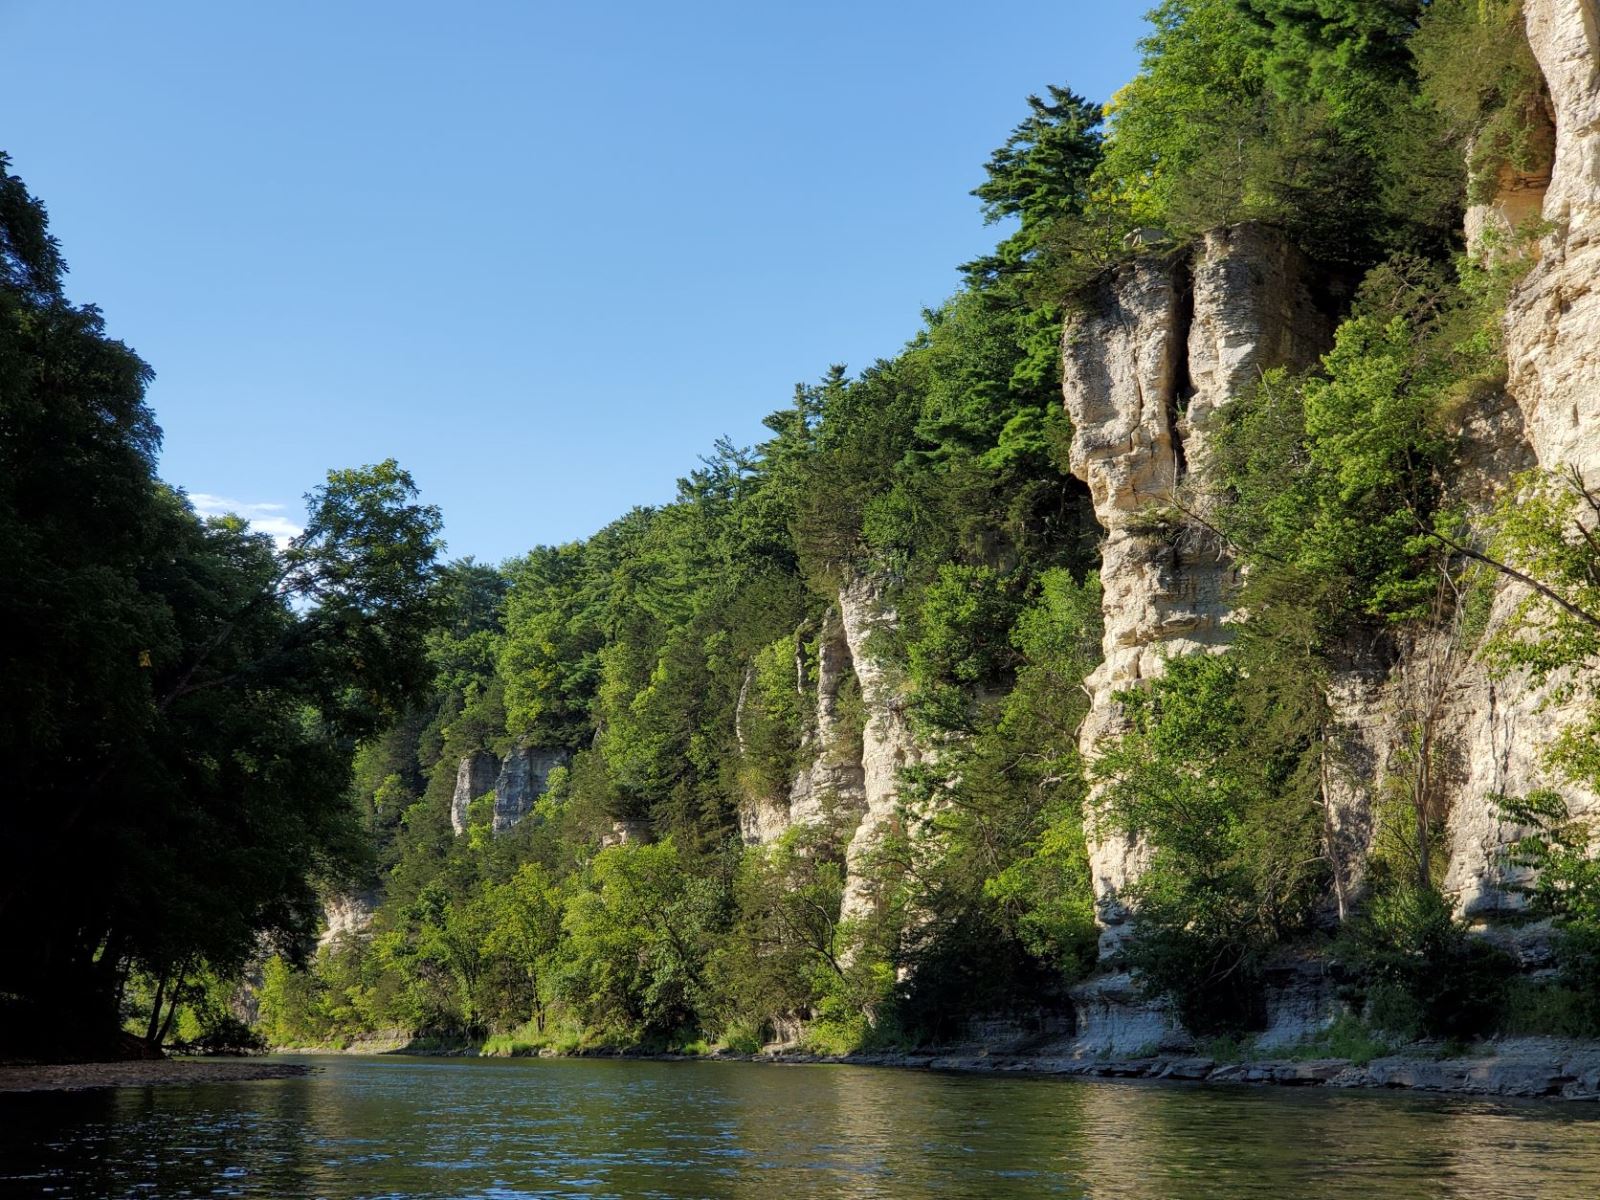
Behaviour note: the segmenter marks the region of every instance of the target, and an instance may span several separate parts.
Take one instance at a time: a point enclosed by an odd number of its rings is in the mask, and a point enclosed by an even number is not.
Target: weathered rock
[[[648,821],[623,819],[613,821],[611,831],[601,836],[601,849],[632,844],[649,844],[652,839],[652,830]]]
[[[922,761],[927,754],[914,735],[905,708],[901,682],[889,661],[872,650],[873,636],[893,629],[898,617],[885,603],[881,582],[869,576],[855,576],[840,590],[839,607],[844,634],[860,689],[866,716],[862,739],[861,761],[864,810],[846,851],[847,875],[840,919],[857,919],[869,913],[874,899],[864,869],[883,838],[898,822],[899,770]]]
[[[1329,344],[1332,322],[1313,302],[1315,277],[1301,255],[1279,234],[1263,226],[1245,225],[1209,234],[1192,259],[1146,256],[1111,277],[1086,307],[1066,322],[1063,337],[1063,392],[1073,429],[1071,468],[1090,488],[1097,518],[1105,530],[1101,570],[1105,624],[1102,664],[1087,679],[1093,705],[1079,735],[1086,754],[1125,727],[1113,694],[1161,674],[1167,658],[1224,644],[1236,569],[1217,541],[1179,510],[1203,516],[1219,491],[1211,461],[1213,426],[1218,412],[1272,366],[1306,366]],[[1107,950],[1125,933],[1126,909],[1119,898],[1143,862],[1141,848],[1099,819],[1090,800],[1091,868]]]
[[[499,760],[487,751],[480,750],[461,757],[451,803],[451,820],[454,833],[459,836],[466,832],[468,821],[468,808],[472,801],[487,794],[493,789],[500,770]]]
[[[1076,1034],[1070,1052],[1072,1057],[1083,1059],[1118,1059],[1151,1054],[1162,1048],[1186,1048],[1190,1039],[1183,1033],[1169,1005],[1147,998],[1132,976],[1126,973],[1115,973],[1096,977],[1073,989],[1071,995],[1077,1016]]]
[[[1531,458],[1546,470],[1577,469],[1591,485],[1600,482],[1600,224],[1600,34],[1593,0],[1526,0],[1527,35],[1547,83],[1554,120],[1554,157],[1541,212],[1549,231],[1540,243],[1538,260],[1510,298],[1506,315],[1507,389],[1521,415],[1515,437],[1507,420],[1469,431],[1468,454],[1493,463],[1484,473],[1504,486]],[[1520,675],[1499,679],[1476,661],[1454,684],[1443,719],[1444,735],[1456,744],[1460,770],[1448,793],[1451,853],[1445,885],[1469,917],[1520,908],[1521,898],[1506,888],[1505,847],[1524,831],[1501,820],[1496,796],[1524,794],[1552,783],[1541,759],[1553,731],[1579,718],[1581,699],[1555,702],[1554,688],[1532,689]],[[1562,788],[1575,815],[1600,814],[1600,798],[1581,788]],[[1523,594],[1519,585],[1502,585],[1490,622],[1505,621]]]
[[[566,749],[519,745],[507,754],[494,785],[493,832],[498,835],[512,828],[531,811],[535,802],[545,790],[550,772],[557,767],[565,765],[571,756]]]
[[[1542,467],[1576,466],[1592,481],[1600,469],[1600,240],[1600,36],[1594,0],[1526,0],[1525,9],[1528,38],[1547,82],[1555,123],[1554,161],[1541,212],[1551,230],[1541,243],[1539,260],[1510,302],[1506,324],[1510,391],[1522,408],[1529,438]]]
[[[892,632],[898,617],[885,601],[884,581],[869,574],[856,574],[841,587],[837,603],[827,610],[818,629],[815,712],[801,749],[812,760],[797,773],[785,800],[759,799],[747,803],[740,814],[741,835],[747,844],[770,844],[795,825],[830,825],[848,837],[842,918],[847,920],[867,915],[873,902],[865,870],[882,837],[900,820],[898,801],[900,768],[922,762],[929,753],[912,732],[898,670],[874,643],[876,635]],[[844,691],[853,679],[860,692],[861,718],[845,712]]]
[[[361,937],[370,925],[382,897],[374,890],[369,890],[332,896],[325,901],[323,911],[323,929],[318,938],[318,949],[329,946],[345,939]]]
[[[841,708],[841,693],[855,670],[837,606],[828,607],[817,633],[817,677],[812,695],[813,712],[799,750],[811,760],[796,773],[786,798],[755,798],[739,812],[741,835],[747,845],[771,844],[793,825],[818,824],[830,819],[847,822],[858,819],[865,806],[864,775],[860,737],[847,727]],[[797,686],[803,695],[808,694],[802,663],[797,666]]]
[[[841,708],[843,689],[857,672],[838,606],[830,606],[822,620],[817,642],[816,713],[806,749],[815,755],[809,767],[797,773],[789,798],[790,822],[816,824],[830,817],[849,821],[866,808],[862,736],[849,727]]]
[[[1318,959],[1303,959],[1269,968],[1266,974],[1266,1029],[1255,1038],[1255,1045],[1259,1050],[1274,1051],[1301,1043],[1328,1028],[1344,1007],[1338,1000],[1324,962]]]

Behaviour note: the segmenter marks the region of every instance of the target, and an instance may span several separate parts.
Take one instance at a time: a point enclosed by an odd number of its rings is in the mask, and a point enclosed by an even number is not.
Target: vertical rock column
[[[831,815],[846,819],[861,812],[864,806],[863,773],[858,744],[846,736],[840,709],[841,691],[854,668],[838,607],[830,606],[823,616],[817,635],[817,666],[812,718],[799,751],[803,757],[810,755],[810,761],[796,772],[786,796],[775,800],[755,799],[739,811],[741,835],[747,845],[771,845],[794,825],[818,825]],[[801,659],[795,668],[804,692],[806,671]]]
[[[1213,231],[1192,254],[1141,258],[1119,270],[1063,328],[1063,392],[1073,430],[1071,468],[1090,488],[1097,517],[1105,531],[1101,571],[1105,627],[1102,663],[1086,681],[1093,701],[1079,738],[1090,758],[1101,739],[1126,729],[1113,694],[1160,675],[1168,657],[1223,645],[1236,569],[1221,547],[1193,523],[1174,518],[1174,502],[1201,513],[1216,502],[1212,439],[1215,415],[1271,366],[1304,366],[1328,345],[1332,323],[1312,301],[1310,273],[1300,255],[1270,228],[1248,225]],[[1098,819],[1091,796],[1090,860],[1105,951],[1126,933],[1127,911],[1121,897],[1143,864],[1143,848]]]
[[[871,857],[896,822],[900,768],[922,762],[925,753],[914,737],[898,682],[890,665],[870,652],[873,632],[892,629],[898,616],[885,606],[881,586],[870,576],[857,576],[848,581],[840,591],[839,608],[845,639],[860,687],[866,716],[862,742],[861,766],[864,810],[846,853],[847,873],[841,915],[844,920],[858,919],[870,913],[873,900],[865,869]]]
[[[840,706],[842,689],[855,668],[839,608],[831,605],[822,619],[817,645],[816,714],[809,748],[815,752],[814,760],[796,775],[789,799],[789,823],[794,824],[817,824],[827,818],[830,806],[837,815],[847,817],[861,812],[865,806],[864,769],[858,744],[846,734]]]
[[[460,760],[451,803],[451,820],[454,833],[459,836],[466,832],[468,824],[468,807],[473,800],[490,792],[494,787],[500,768],[499,760],[490,752],[479,750],[464,756]]]

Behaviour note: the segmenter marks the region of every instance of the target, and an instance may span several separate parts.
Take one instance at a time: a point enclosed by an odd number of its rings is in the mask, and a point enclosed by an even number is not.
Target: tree
[[[202,965],[223,973],[236,969],[264,936],[295,957],[306,953],[318,909],[313,880],[348,873],[364,854],[347,791],[354,742],[393,721],[431,682],[424,641],[433,620],[439,513],[417,502],[415,484],[394,462],[334,473],[308,497],[308,529],[283,552],[235,518],[198,519],[182,495],[159,483],[152,466],[159,436],[142,397],[150,372],[128,349],[106,338],[96,310],[70,306],[60,291],[61,264],[37,202],[8,174],[0,182],[0,526],[13,553],[0,593],[7,687],[0,724],[12,779],[0,911],[0,991],[18,1012],[2,1024],[37,1047],[71,1042],[103,1052],[119,1025],[117,1006],[135,967],[156,980],[156,996],[172,997]]]
[[[527,863],[509,881],[496,887],[488,896],[489,929],[484,942],[485,953],[516,977],[516,993],[525,1004],[539,1031],[543,1032],[553,988],[554,959],[560,940],[564,899],[545,871],[535,864]]]
[[[1283,95],[1297,99],[1330,98],[1336,108],[1361,103],[1360,88],[1399,84],[1409,78],[1414,67],[1409,43],[1429,0],[1243,0],[1242,6],[1264,35],[1266,72]]]
[[[1311,730],[1276,729],[1278,710],[1293,701],[1296,680],[1271,681],[1264,670],[1251,672],[1238,654],[1197,653],[1169,660],[1164,674],[1140,689],[1118,693],[1131,729],[1103,746],[1092,772],[1103,782],[1102,811],[1116,826],[1149,846],[1149,866],[1130,888],[1139,923],[1129,949],[1130,960],[1154,992],[1172,997],[1185,1024],[1195,1032],[1214,1033],[1249,1028],[1261,1017],[1260,975],[1266,956],[1285,935],[1306,927],[1325,879],[1318,771],[1304,769],[1308,757],[1319,751]]]
[[[710,931],[724,922],[729,880],[721,873],[689,874],[673,841],[650,845],[615,846],[602,852],[592,864],[593,885],[576,893],[569,902],[564,920],[565,940],[560,988],[563,998],[589,1026],[625,1040],[664,1039],[696,1028],[702,1010]]]
[[[986,179],[971,193],[981,201],[986,224],[1016,217],[1020,226],[994,252],[962,267],[970,286],[979,291],[1007,277],[1027,272],[1056,222],[1079,214],[1089,201],[1088,183],[1101,155],[1100,108],[1070,89],[1050,84],[1048,100],[1032,94],[1026,100],[1031,114],[1014,128],[1004,145],[994,151],[985,167]]]

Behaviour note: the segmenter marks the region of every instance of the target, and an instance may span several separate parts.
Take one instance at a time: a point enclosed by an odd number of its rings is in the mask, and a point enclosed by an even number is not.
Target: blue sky
[[[551,3],[276,0],[270,4],[105,0],[0,0],[2,149],[47,208],[71,266],[70,295],[102,306],[111,329],[157,369],[149,399],[166,434],[161,473],[206,505],[235,507],[267,528],[288,531],[327,468],[397,457],[444,512],[451,553],[495,561],[539,544],[585,536],[634,504],[661,503],[719,434],[747,444],[763,434],[758,421],[835,361],[858,368],[895,351],[957,283],[956,266],[994,243],[971,195],[985,160],[1025,112],[1024,96],[1057,82],[1102,100],[1133,73],[1143,2],[879,3]]]

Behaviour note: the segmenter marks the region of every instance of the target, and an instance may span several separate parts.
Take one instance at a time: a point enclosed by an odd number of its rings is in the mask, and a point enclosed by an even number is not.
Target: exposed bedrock
[[[522,743],[510,750],[503,760],[484,750],[473,751],[459,759],[456,781],[451,800],[451,823],[457,837],[468,829],[468,808],[475,799],[493,794],[492,829],[497,836],[511,829],[530,812],[539,797],[547,788],[550,771],[569,762],[571,752],[561,747],[545,747]]]
[[[568,762],[570,755],[566,749],[520,744],[510,751],[502,763],[494,787],[493,831],[496,835],[506,832],[523,819],[546,789],[550,772]]]
[[[867,867],[873,853],[898,820],[899,770],[924,760],[928,752],[912,732],[898,669],[874,644],[875,635],[892,631],[897,620],[881,579],[866,573],[851,576],[840,588],[837,603],[828,609],[818,630],[814,708],[801,750],[811,760],[797,772],[786,797],[751,800],[740,814],[741,829],[747,844],[769,844],[793,826],[836,822],[848,837],[843,915],[846,920],[866,915],[873,902]],[[860,693],[860,716],[853,719],[842,699],[852,678]]]
[[[491,792],[500,769],[499,760],[487,751],[480,750],[461,757],[451,803],[451,823],[457,837],[466,832],[468,824],[468,807],[472,801]]]
[[[1502,486],[1519,469],[1534,463],[1548,470],[1578,469],[1591,486],[1600,481],[1600,225],[1600,9],[1593,0],[1525,0],[1528,39],[1545,77],[1554,124],[1553,160],[1541,207],[1544,229],[1536,261],[1509,301],[1505,322],[1509,394],[1515,403],[1518,429],[1467,431],[1477,455],[1497,460]],[[1459,777],[1449,798],[1451,855],[1445,884],[1469,916],[1517,906],[1518,898],[1504,889],[1502,849],[1522,831],[1500,821],[1495,796],[1521,794],[1553,783],[1540,758],[1554,731],[1578,716],[1573,704],[1550,703],[1549,689],[1531,690],[1520,677],[1497,680],[1474,662],[1454,688],[1446,721],[1447,734],[1458,747]],[[1600,813],[1600,798],[1579,788],[1563,787],[1573,812]],[[1523,593],[1514,583],[1501,589],[1493,620],[1504,620]]]
[[[835,604],[825,611],[816,635],[817,666],[814,685],[810,682],[804,657],[797,648],[796,689],[810,710],[800,749],[803,766],[797,770],[786,795],[752,798],[740,811],[741,833],[746,844],[771,844],[793,825],[819,823],[830,815],[847,821],[859,815],[865,806],[864,777],[860,746],[841,709],[842,693],[855,672],[839,609]],[[741,753],[744,748],[742,731],[739,738]]]
[[[926,752],[913,733],[897,668],[887,659],[873,652],[873,635],[891,631],[899,618],[886,603],[882,582],[871,576],[858,574],[840,589],[839,608],[846,642],[860,687],[865,717],[861,740],[863,811],[846,852],[847,871],[841,916],[846,921],[864,916],[870,911],[873,897],[866,868],[885,835],[894,829],[898,820],[899,770],[923,761]]]
[[[1202,516],[1215,500],[1213,445],[1216,414],[1272,366],[1307,366],[1331,343],[1332,320],[1318,304],[1316,275],[1298,251],[1271,228],[1250,224],[1214,231],[1191,253],[1144,257],[1117,272],[1083,310],[1066,322],[1063,339],[1063,390],[1073,427],[1072,470],[1088,484],[1103,529],[1104,660],[1088,680],[1093,703],[1080,737],[1091,757],[1099,740],[1124,728],[1114,694],[1160,674],[1166,658],[1223,645],[1237,571],[1226,552],[1194,522],[1166,520],[1161,513],[1184,509]],[[1090,816],[1091,869],[1107,947],[1125,933],[1126,910],[1119,897],[1141,862],[1141,847]]]

